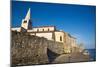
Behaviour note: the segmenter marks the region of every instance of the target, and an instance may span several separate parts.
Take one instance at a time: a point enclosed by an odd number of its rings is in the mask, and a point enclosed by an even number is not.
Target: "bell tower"
[[[27,13],[25,18],[23,20],[22,18],[21,30],[23,32],[28,32],[26,31],[32,29],[32,23],[30,17],[31,19],[31,16],[30,7]]]

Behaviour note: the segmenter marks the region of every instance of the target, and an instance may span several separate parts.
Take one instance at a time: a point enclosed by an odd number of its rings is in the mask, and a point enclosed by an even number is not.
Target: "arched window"
[[[48,30],[49,32],[49,27]]]
[[[62,41],[62,36],[60,36],[60,41]]]
[[[24,20],[24,23],[27,23],[27,20]]]

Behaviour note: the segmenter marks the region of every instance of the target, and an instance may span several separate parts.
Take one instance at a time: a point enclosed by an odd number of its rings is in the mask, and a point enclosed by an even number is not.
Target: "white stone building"
[[[30,11],[30,9],[29,9],[27,14],[25,18],[25,19],[22,20],[22,22],[21,27],[15,28],[11,28],[12,31],[23,32],[27,32],[31,35],[33,35],[46,38],[49,40],[50,40],[63,43],[66,45],[68,45],[75,46],[76,44],[76,40],[75,42],[76,38],[73,37],[69,34],[63,31],[57,30],[55,26],[47,26],[37,27],[33,27],[32,29],[32,24],[30,16],[31,16]]]

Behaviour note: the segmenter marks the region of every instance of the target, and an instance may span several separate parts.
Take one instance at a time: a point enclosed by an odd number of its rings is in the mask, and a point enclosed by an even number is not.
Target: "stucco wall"
[[[54,31],[56,29],[53,27],[39,27],[31,29],[34,31],[32,32],[38,32],[41,31],[39,32],[44,31]]]
[[[62,32],[56,32],[55,30],[55,41],[60,42],[64,42],[64,33]],[[60,40],[60,36],[62,39],[63,40]]]
[[[53,40],[52,37],[52,33],[51,32],[49,33],[36,33],[36,36],[47,38],[49,40]]]
[[[16,31],[20,32],[21,28],[20,30],[20,27],[15,27],[17,28],[11,28],[12,31]]]
[[[71,45],[72,47],[76,47],[76,39],[72,38],[71,39]]]

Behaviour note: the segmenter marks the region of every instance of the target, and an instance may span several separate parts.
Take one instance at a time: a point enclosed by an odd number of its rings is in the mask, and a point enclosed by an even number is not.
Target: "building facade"
[[[72,46],[76,46],[76,38],[73,37],[69,34],[63,31],[57,30],[55,26],[44,26],[36,27],[32,27],[32,24],[30,16],[31,16],[30,11],[30,9],[29,9],[25,18],[22,20],[21,27],[13,28],[10,29],[13,31],[22,32],[26,32],[30,34],[31,35],[35,35],[35,36],[47,38],[49,40],[50,40],[63,43],[65,45]],[[67,48],[67,47],[66,46],[66,48]]]

